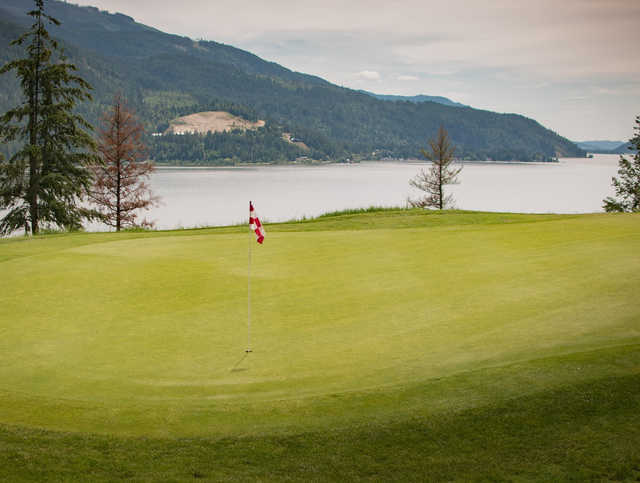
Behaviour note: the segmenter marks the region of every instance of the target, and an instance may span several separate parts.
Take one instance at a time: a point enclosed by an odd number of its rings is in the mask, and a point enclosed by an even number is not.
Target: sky
[[[296,71],[316,75],[341,86],[384,94],[409,95],[425,94],[443,96],[479,109],[522,114],[574,141],[595,140],[627,140],[632,137],[636,118],[640,110],[640,0],[449,0],[437,2],[429,0],[314,0],[234,0],[71,0],[77,4],[95,6],[107,11],[127,14],[139,22],[170,33],[229,44]]]

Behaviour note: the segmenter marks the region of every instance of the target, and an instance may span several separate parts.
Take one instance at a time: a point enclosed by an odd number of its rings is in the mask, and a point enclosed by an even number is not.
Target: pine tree
[[[441,210],[453,206],[453,195],[445,195],[444,190],[445,185],[458,183],[457,175],[462,171],[462,167],[456,168],[451,167],[453,160],[454,149],[449,140],[447,132],[443,127],[440,127],[437,138],[429,141],[431,152],[422,149],[421,151],[424,157],[432,161],[432,165],[429,171],[421,170],[414,178],[409,181],[410,185],[426,193],[422,197],[414,200],[410,198],[408,201],[411,206],[424,208],[429,207],[434,207]]]
[[[631,144],[630,149],[635,150],[635,154],[631,160],[628,159],[623,156],[620,157],[618,174],[620,178],[612,177],[612,183],[615,189],[616,195],[619,199],[608,197],[603,201],[603,208],[608,212],[640,212],[640,116],[637,116],[635,129],[636,135],[630,141]]]
[[[115,98],[111,109],[103,115],[103,125],[99,131],[98,150],[104,162],[93,165],[95,181],[89,197],[96,206],[102,221],[118,231],[122,228],[139,226],[146,227],[153,225],[146,220],[136,223],[138,210],[147,209],[158,204],[159,198],[153,195],[145,181],[154,170],[154,164],[146,160],[146,148],[141,140],[144,130],[134,113],[118,94]]]
[[[87,132],[91,127],[84,119],[73,112],[78,101],[91,100],[89,84],[75,74],[76,67],[69,63],[55,40],[51,38],[45,26],[46,22],[58,26],[59,22],[44,12],[44,0],[35,0],[35,9],[27,13],[35,19],[30,29],[13,41],[11,45],[26,46],[24,58],[10,61],[0,69],[0,75],[14,71],[20,83],[25,102],[0,117],[0,139],[5,142],[19,142],[22,146],[10,159],[0,162],[0,207],[9,211],[0,222],[0,233],[7,234],[21,228],[35,236],[43,225],[77,230],[84,219],[91,217],[91,211],[82,207],[81,203],[91,183],[91,173],[87,166],[95,160],[93,139]]]

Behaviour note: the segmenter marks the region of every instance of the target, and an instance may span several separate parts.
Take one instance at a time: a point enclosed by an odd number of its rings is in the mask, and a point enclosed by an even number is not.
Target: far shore
[[[299,162],[273,163],[247,163],[225,164],[184,164],[156,163],[156,168],[161,169],[225,169],[244,168],[267,167],[313,167],[333,165],[342,165],[346,166],[362,164],[375,164],[373,163],[385,164],[427,165],[432,163],[430,161],[417,158],[413,159],[395,159],[373,160],[365,160],[349,162],[329,161]],[[454,163],[459,164],[490,165],[552,165],[558,163],[563,159],[577,159],[575,158],[560,158],[559,160],[545,161],[523,161],[511,160],[507,161],[495,160],[455,160]],[[583,158],[587,160],[591,158]]]

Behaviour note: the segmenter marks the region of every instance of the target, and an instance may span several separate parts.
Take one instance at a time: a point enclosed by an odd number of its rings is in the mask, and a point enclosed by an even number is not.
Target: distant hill
[[[611,151],[611,153],[616,154],[629,154],[635,152],[634,148],[633,150],[632,148],[632,144],[629,142],[625,143],[624,143]]]
[[[622,141],[584,141],[575,143],[580,148],[590,153],[607,154],[626,154],[630,153],[631,147],[631,143]]]
[[[369,95],[381,100],[392,101],[410,102],[415,103],[432,102],[455,107],[469,107],[469,106],[453,101],[445,97],[439,96],[419,95],[411,96],[389,95],[378,94],[363,90],[358,91]]]
[[[597,141],[588,141],[576,142],[576,145],[580,148],[588,152],[595,153],[610,153],[626,145],[627,143],[623,141],[595,140]]]
[[[150,153],[156,160],[168,162],[183,161],[202,164],[226,164],[240,162],[285,162],[304,156],[316,159],[416,158],[441,125],[447,128],[459,158],[482,160],[549,160],[557,156],[583,157],[586,153],[570,141],[542,126],[534,120],[515,114],[503,114],[433,102],[387,102],[366,94],[334,85],[318,77],[295,72],[234,47],[215,42],[199,41],[166,33],[138,23],[128,16],[52,0],[45,3],[48,13],[62,21],[62,27],[49,26],[50,33],[61,40],[71,61],[77,65],[80,73],[94,88],[94,102],[83,104],[78,110],[95,125],[117,91],[121,92],[137,111],[149,133],[166,131],[172,120],[191,114],[208,111],[224,111],[249,121],[266,120],[265,126],[256,130],[148,138]],[[31,23],[25,12],[33,8],[33,0],[2,0],[0,7],[0,63],[23,53],[7,45]],[[0,75],[0,112],[23,101],[15,78]],[[304,145],[287,142],[285,132]]]

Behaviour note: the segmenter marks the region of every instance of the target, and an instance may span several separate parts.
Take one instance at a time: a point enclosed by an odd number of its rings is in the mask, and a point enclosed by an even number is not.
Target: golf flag
[[[265,231],[261,224],[260,220],[258,218],[254,208],[250,200],[250,216],[249,221],[251,229],[255,232],[257,238],[257,242],[262,245],[265,235]]]

